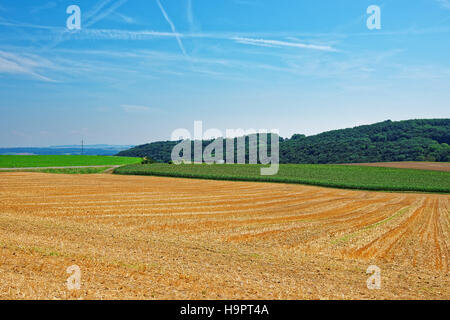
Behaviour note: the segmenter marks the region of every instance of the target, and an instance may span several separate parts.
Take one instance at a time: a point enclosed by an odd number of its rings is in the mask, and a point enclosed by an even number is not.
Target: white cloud
[[[144,113],[159,112],[160,110],[156,108],[146,107],[148,106],[136,105],[131,105],[125,104],[120,106],[122,107],[122,108],[125,112],[130,113]]]
[[[4,26],[17,28],[18,27],[25,28],[38,29],[42,29],[54,31],[60,31],[65,29],[63,28],[59,28],[48,26],[38,25],[25,23],[17,22],[13,22],[7,21],[1,17],[0,18],[0,25]]]
[[[78,135],[85,136],[89,135],[90,131],[89,129],[84,127],[84,128],[70,130],[69,133],[69,134],[74,135]]]
[[[450,0],[436,0],[441,6],[447,9],[450,9]]]
[[[22,131],[14,130],[12,130],[11,133],[12,135],[17,136],[23,138],[29,139],[32,138],[32,135],[29,134]]]
[[[20,55],[4,51],[0,51],[0,73],[18,74],[22,74],[30,76],[36,79],[49,82],[53,82],[55,81],[38,73],[37,69],[44,68],[48,68],[52,66],[51,63],[46,60],[34,55]]]
[[[232,39],[239,43],[258,46],[279,47],[289,47],[309,49],[334,52],[337,50],[330,46],[317,45],[300,43],[301,42],[291,42],[275,40],[260,39],[244,38],[240,37],[236,37]]]
[[[181,35],[176,33],[166,32],[161,32],[149,30],[147,31],[133,31],[110,29],[82,29],[80,32],[74,35],[71,35],[72,38],[75,37],[93,39],[99,39],[122,40],[141,40],[150,39],[158,37],[180,37]]]
[[[43,5],[34,7],[29,11],[33,14],[36,14],[40,12],[41,11],[51,9],[57,6],[56,2],[52,1],[50,1]]]

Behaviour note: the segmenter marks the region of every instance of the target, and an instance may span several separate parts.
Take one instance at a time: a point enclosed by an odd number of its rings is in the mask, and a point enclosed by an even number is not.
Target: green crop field
[[[121,174],[162,176],[192,178],[227,180],[295,183],[330,187],[369,190],[431,192],[450,193],[450,172],[430,171],[424,170],[354,166],[336,165],[314,165],[292,164],[282,164],[277,175],[271,176],[260,176],[261,165],[237,164],[217,164],[213,165],[199,164],[191,164],[173,165],[156,163],[147,165],[135,164],[115,169],[114,173]]]
[[[138,163],[142,160],[140,158],[105,156],[93,156],[71,155],[0,155],[0,168],[17,168],[40,167],[55,167],[78,166],[97,166],[120,165]]]

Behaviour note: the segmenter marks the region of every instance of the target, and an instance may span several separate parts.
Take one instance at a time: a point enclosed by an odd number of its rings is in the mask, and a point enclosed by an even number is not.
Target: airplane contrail
[[[85,14],[84,19],[86,19],[86,22],[89,22],[89,19],[94,16],[105,6],[113,0],[103,0],[96,4],[90,11]]]
[[[164,17],[169,24],[173,33],[174,33],[177,40],[179,46],[183,54],[187,57],[187,54],[181,40],[180,36],[177,32],[175,27],[173,23],[170,19],[163,7],[160,1],[161,0],[156,0],[157,3]]]
[[[90,21],[85,24],[85,27],[88,27],[101,20],[108,16],[112,13],[118,8],[127,2],[129,0],[119,0],[110,7],[105,11],[95,17],[93,17]],[[108,0],[104,3],[106,4],[110,1]]]

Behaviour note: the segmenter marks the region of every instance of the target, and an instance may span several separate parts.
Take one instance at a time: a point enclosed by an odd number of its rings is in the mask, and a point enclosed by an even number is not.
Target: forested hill
[[[347,163],[393,161],[450,161],[450,119],[422,119],[424,120],[386,121],[370,125],[365,125],[347,129],[334,130],[311,136],[296,134],[287,139],[280,138],[280,163]],[[119,153],[118,156],[147,156],[156,161],[166,162],[170,160],[172,148],[179,142],[167,141],[165,142],[158,142],[142,145]],[[204,146],[208,144],[208,140],[203,142]]]

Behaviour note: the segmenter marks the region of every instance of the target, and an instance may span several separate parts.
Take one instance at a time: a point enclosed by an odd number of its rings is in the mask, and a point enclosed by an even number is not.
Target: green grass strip
[[[94,166],[125,165],[129,164],[140,163],[142,158],[107,156],[94,156],[72,155],[0,155],[0,168],[23,168],[46,167],[57,167],[80,166]]]

